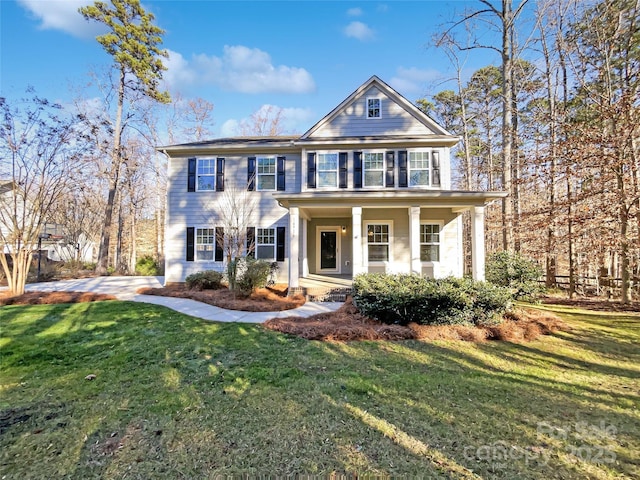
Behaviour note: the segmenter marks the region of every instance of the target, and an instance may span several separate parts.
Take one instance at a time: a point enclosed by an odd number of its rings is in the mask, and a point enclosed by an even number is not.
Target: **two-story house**
[[[459,276],[463,275],[462,230],[461,213],[471,210],[472,268],[474,279],[484,279],[484,208],[487,203],[506,195],[502,192],[473,192],[452,190],[450,149],[459,141],[378,77],[374,75],[302,136],[223,138],[210,141],[159,147],[169,158],[169,179],[166,224],[166,259],[165,278],[167,283],[183,282],[188,274],[209,269],[223,270],[225,260],[222,230],[224,212],[217,199],[230,190],[243,193],[242,202],[254,202],[245,238],[249,252],[257,257],[280,262],[280,280],[296,288],[309,274],[349,277],[365,272],[413,272],[432,277]]]

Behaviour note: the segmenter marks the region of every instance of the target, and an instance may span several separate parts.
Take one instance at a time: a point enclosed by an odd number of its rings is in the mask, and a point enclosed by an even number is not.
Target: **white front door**
[[[317,227],[317,233],[316,246],[317,254],[316,269],[318,273],[340,273],[341,262],[340,257],[340,227]]]

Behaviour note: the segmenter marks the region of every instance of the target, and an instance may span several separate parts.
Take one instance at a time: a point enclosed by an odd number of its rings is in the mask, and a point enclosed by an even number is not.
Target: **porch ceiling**
[[[386,191],[345,191],[305,192],[294,194],[274,194],[275,199],[285,208],[298,207],[308,210],[332,208],[331,216],[351,216],[351,207],[356,206],[371,208],[379,208],[421,206],[436,208],[450,208],[462,211],[468,208],[485,205],[493,201],[507,196],[507,192],[483,192],[422,190]]]

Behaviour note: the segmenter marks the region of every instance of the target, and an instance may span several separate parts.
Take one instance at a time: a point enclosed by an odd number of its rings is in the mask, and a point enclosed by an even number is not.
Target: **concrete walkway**
[[[164,277],[120,276],[109,276],[30,284],[26,285],[26,291],[40,291],[44,292],[63,291],[93,292],[113,295],[120,300],[154,304],[163,306],[188,315],[210,321],[253,323],[261,323],[272,318],[280,318],[294,316],[307,317],[320,313],[335,311],[343,304],[339,302],[307,302],[302,306],[294,309],[277,312],[250,312],[229,310],[188,299],[136,294],[137,290],[144,287],[157,288],[163,287]]]

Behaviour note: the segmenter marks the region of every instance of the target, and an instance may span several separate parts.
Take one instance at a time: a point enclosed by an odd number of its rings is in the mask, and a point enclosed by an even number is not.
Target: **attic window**
[[[381,98],[367,98],[367,118],[381,118]]]

